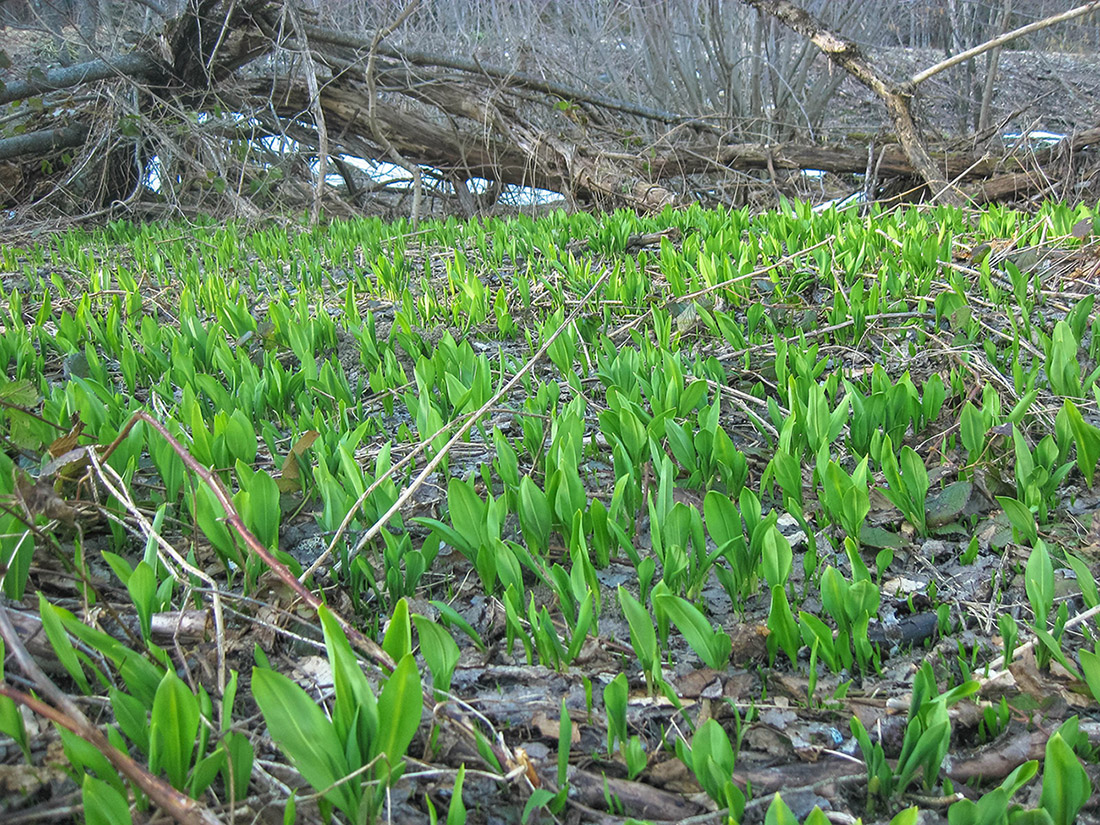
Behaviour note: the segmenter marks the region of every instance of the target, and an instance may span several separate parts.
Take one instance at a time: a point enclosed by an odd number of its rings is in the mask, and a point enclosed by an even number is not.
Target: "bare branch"
[[[156,80],[163,74],[162,68],[147,54],[131,53],[104,60],[95,60],[66,67],[52,69],[25,81],[13,81],[0,86],[0,105],[27,98],[96,81],[123,76]]]
[[[811,40],[828,58],[842,67],[882,99],[897,131],[897,136],[913,167],[925,181],[935,198],[959,206],[964,202],[961,193],[949,182],[928,153],[911,112],[911,97],[909,92],[877,71],[855,43],[828,29],[818,20],[803,9],[788,0],[741,0],[746,4],[775,18],[780,22]]]
[[[1084,15],[1100,9],[1100,0],[1093,0],[1073,9],[1040,20],[1000,35],[972,48],[944,60],[912,76],[907,85],[914,87],[935,75],[950,68],[973,58],[989,50],[1003,45],[1020,37]]]
[[[59,149],[73,147],[83,144],[89,133],[89,128],[81,124],[77,124],[53,129],[39,130],[21,135],[0,139],[0,160],[5,160],[29,153],[45,154]]]

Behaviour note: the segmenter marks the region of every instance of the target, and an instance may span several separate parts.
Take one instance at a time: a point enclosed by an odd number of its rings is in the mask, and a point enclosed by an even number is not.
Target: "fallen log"
[[[72,148],[82,145],[85,141],[89,132],[88,127],[81,124],[41,130],[11,137],[0,139],[0,160],[7,160],[21,155],[32,154],[43,156],[64,148]]]

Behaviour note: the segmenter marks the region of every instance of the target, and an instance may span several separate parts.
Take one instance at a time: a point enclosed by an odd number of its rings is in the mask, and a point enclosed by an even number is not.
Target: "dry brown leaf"
[[[16,479],[14,494],[26,512],[32,519],[40,515],[52,520],[57,520],[72,526],[78,514],[77,510],[61,498],[48,480],[41,479],[36,482],[24,473],[20,473]]]
[[[283,461],[280,473],[276,480],[280,492],[291,492],[300,489],[300,469],[297,461],[312,445],[319,435],[318,431],[308,430],[301,435],[292,447]]]
[[[83,432],[86,424],[76,416],[72,426],[68,433],[58,438],[49,445],[48,450],[51,457],[55,459],[73,450],[77,445],[79,437]]]

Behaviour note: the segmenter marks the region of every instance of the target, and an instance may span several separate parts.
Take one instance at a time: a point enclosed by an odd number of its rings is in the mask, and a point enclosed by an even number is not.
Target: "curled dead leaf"
[[[41,515],[48,519],[60,521],[73,527],[79,511],[60,497],[49,480],[45,479],[33,480],[24,473],[18,473],[13,494],[31,521]]]
[[[319,435],[318,431],[308,430],[301,435],[288,453],[283,462],[280,473],[276,480],[280,492],[292,492],[301,489],[298,460],[313,443]]]

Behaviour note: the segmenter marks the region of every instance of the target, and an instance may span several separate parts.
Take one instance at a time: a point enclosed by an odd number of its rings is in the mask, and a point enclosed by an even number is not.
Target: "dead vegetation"
[[[96,59],[50,68],[22,50],[0,93],[0,100],[14,105],[0,138],[0,198],[13,222],[53,216],[211,214],[249,217],[306,210],[334,215],[379,212],[478,214],[504,205],[516,186],[558,192],[574,207],[655,211],[669,204],[766,202],[780,192],[810,192],[801,170],[827,170],[834,192],[862,190],[867,198],[941,200],[979,204],[1051,196],[1085,198],[1095,187],[1095,123],[1075,124],[1064,142],[1040,151],[1025,137],[1005,148],[1001,136],[1029,113],[1010,112],[953,148],[940,143],[922,119],[919,90],[953,68],[949,60],[898,83],[858,46],[788,2],[729,4],[757,23],[743,44],[726,42],[714,9],[701,17],[698,43],[650,39],[648,53],[676,54],[677,78],[635,74],[632,84],[604,72],[601,85],[549,72],[530,45],[519,44],[513,65],[407,46],[426,13],[413,1],[374,31],[339,28],[316,14],[275,0],[195,0],[130,43],[83,55]],[[858,79],[879,114],[867,118],[873,130],[826,144],[812,142],[847,76]],[[766,66],[782,66],[787,75],[770,91],[760,83]],[[660,21],[632,20],[633,31],[661,32]],[[760,58],[749,74],[736,54],[738,47]],[[1030,25],[1039,33],[1061,21],[1053,18]],[[617,49],[626,42],[605,36],[602,48]],[[853,26],[851,14],[833,18],[836,25]],[[1074,11],[1079,18],[1095,4],[1086,3]],[[404,170],[404,176],[378,172],[379,168]],[[993,46],[971,49],[979,58]],[[697,77],[701,92],[685,84]]]

